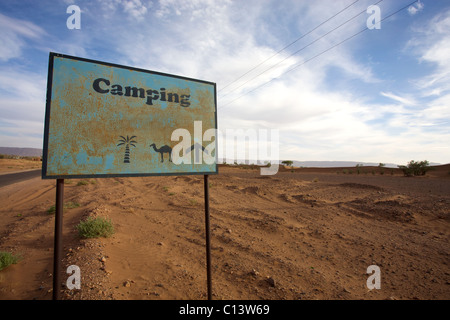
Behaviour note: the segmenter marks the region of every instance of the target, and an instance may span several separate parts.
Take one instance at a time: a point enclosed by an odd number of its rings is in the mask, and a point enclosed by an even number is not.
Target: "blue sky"
[[[379,0],[288,0],[168,0],[152,1],[136,0],[60,1],[40,0],[0,1],[0,146],[42,148],[48,63],[48,56],[50,51],[205,80],[217,83],[219,129],[279,130],[279,159],[302,160],[345,160],[405,164],[412,159],[450,164],[450,2],[446,0],[422,0],[411,4],[412,0],[385,0],[378,3],[382,19],[402,8],[406,8],[383,21],[380,29],[367,29],[367,21],[372,15],[365,10]],[[66,22],[70,15],[65,11],[71,3],[81,8],[81,29],[67,29]],[[279,51],[302,36],[299,40],[285,50]],[[365,28],[365,32],[344,41]],[[327,20],[345,8],[340,14]]]

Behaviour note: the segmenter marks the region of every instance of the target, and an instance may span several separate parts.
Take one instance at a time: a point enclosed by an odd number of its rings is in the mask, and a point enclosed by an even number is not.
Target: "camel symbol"
[[[170,154],[169,155],[169,161],[172,162],[172,157],[171,159],[172,153],[172,149],[170,146],[166,145],[163,146],[158,149],[154,143],[149,146],[152,147],[153,147],[154,151],[160,153],[161,157],[161,162],[164,162],[164,158],[163,154],[166,153]]]

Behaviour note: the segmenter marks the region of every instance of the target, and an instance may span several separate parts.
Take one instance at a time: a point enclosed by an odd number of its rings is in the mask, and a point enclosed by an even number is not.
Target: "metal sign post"
[[[61,282],[60,278],[61,274],[62,245],[63,205],[64,181],[65,179],[57,179],[56,190],[55,222],[54,243],[54,250],[53,273],[53,300],[60,300],[60,290]]]
[[[208,300],[212,300],[212,292],[211,269],[211,257],[210,234],[210,225],[209,202],[209,190],[208,175],[204,175],[204,184],[205,206],[205,216],[206,250],[206,255],[207,277],[207,294]]]

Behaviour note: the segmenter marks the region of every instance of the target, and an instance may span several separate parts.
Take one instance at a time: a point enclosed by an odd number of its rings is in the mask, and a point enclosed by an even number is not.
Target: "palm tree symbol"
[[[124,163],[130,163],[130,157],[129,159],[130,149],[130,145],[134,147],[136,147],[135,143],[138,143],[132,139],[137,137],[135,136],[130,136],[132,137],[127,136],[126,139],[124,136],[120,136],[119,144],[116,146],[120,146],[125,144],[126,147],[125,148]]]

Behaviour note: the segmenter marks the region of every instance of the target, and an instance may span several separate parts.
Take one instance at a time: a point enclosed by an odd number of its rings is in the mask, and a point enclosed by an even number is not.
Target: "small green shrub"
[[[78,182],[77,185],[77,186],[88,185],[89,183],[89,181],[83,180],[82,180]]]
[[[0,252],[0,270],[2,270],[11,265],[11,264],[15,264],[21,259],[20,257],[16,255],[16,256],[8,252]]]
[[[90,217],[85,220],[86,221],[81,221],[76,228],[78,232],[80,237],[85,238],[109,237],[114,234],[115,231],[111,221],[105,218],[99,217],[96,218]]]
[[[56,208],[54,204],[53,206],[50,207],[47,211],[48,214],[54,214],[56,212]]]
[[[68,202],[63,205],[63,209],[70,209],[75,208],[80,206],[81,205],[75,202]],[[48,214],[55,214],[56,210],[55,204],[47,210]]]
[[[67,202],[64,206],[64,208],[69,209],[76,208],[80,206],[80,204],[75,202]]]

